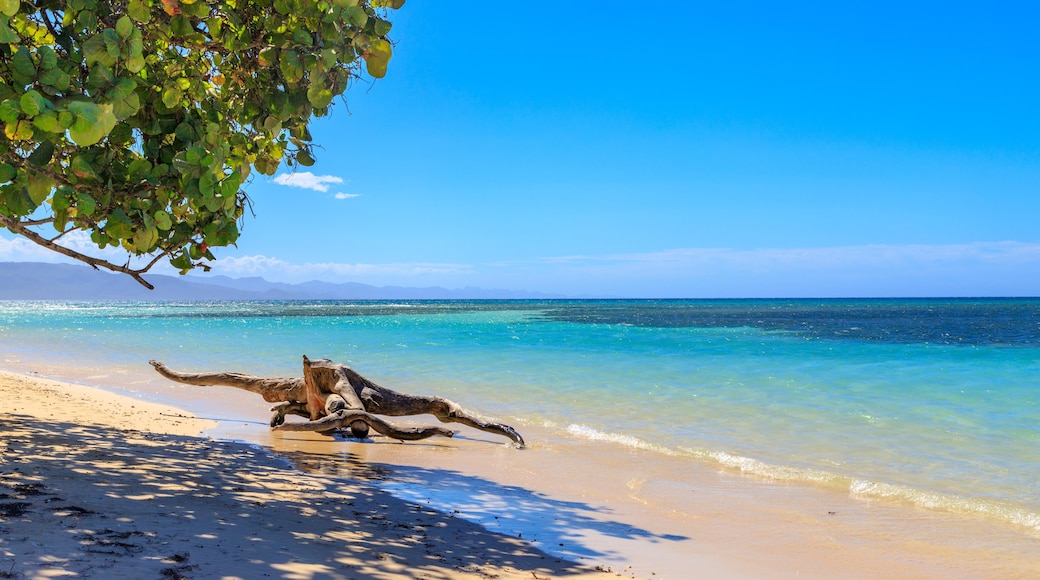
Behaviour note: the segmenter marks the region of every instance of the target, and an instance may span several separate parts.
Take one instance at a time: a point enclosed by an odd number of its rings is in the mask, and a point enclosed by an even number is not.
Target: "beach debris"
[[[439,397],[402,393],[381,386],[364,377],[346,365],[326,359],[310,359],[303,355],[303,378],[280,378],[262,377],[232,372],[189,373],[174,371],[161,362],[153,360],[149,363],[163,376],[176,382],[199,386],[227,386],[242,389],[261,395],[265,401],[276,403],[270,424],[272,429],[282,431],[311,431],[332,433],[347,429],[356,438],[367,437],[370,429],[390,438],[401,440],[418,440],[436,436],[452,437],[456,432],[439,426],[406,427],[397,425],[377,415],[396,417],[429,414],[444,423],[458,423],[483,431],[508,437],[519,449],[525,446],[524,440],[514,428],[501,423],[486,421],[466,411],[455,402]],[[285,422],[286,415],[304,416],[308,421]]]

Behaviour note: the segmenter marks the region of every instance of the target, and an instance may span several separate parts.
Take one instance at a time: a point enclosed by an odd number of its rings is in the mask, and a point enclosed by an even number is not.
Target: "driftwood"
[[[175,371],[158,361],[149,362],[164,377],[180,383],[202,386],[229,386],[260,394],[265,401],[277,403],[270,423],[273,430],[332,432],[346,428],[357,438],[367,437],[370,429],[388,437],[400,440],[417,440],[435,436],[453,437],[454,431],[438,426],[401,427],[378,416],[403,416],[429,414],[446,423],[459,423],[483,431],[505,436],[522,448],[525,444],[519,433],[508,425],[483,420],[465,411],[456,403],[440,397],[413,395],[387,389],[363,377],[348,366],[325,359],[311,360],[303,356],[303,378],[267,378],[228,372],[204,373],[186,373]],[[285,417],[291,414],[306,417],[304,422],[286,422]]]

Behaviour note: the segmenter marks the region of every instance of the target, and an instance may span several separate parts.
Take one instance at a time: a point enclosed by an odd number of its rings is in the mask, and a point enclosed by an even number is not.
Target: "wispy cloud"
[[[0,235],[0,261],[30,261],[68,263],[74,260],[40,246],[24,238],[16,236],[6,238],[9,234]],[[57,243],[63,246],[83,254],[107,260],[116,263],[124,263],[132,256],[121,248],[110,246],[102,250],[91,240],[89,234],[80,230],[76,230],[62,237]],[[131,265],[135,265],[139,262],[146,261],[147,257],[131,258]],[[49,232],[52,236],[57,233]]]
[[[538,258],[536,262],[566,266],[641,264],[649,266],[688,267],[725,265],[732,269],[774,270],[795,268],[804,269],[818,269],[858,267],[880,267],[903,266],[910,264],[947,264],[972,262],[1010,265],[1040,262],[1040,243],[1028,243],[1005,241],[938,245],[895,245],[877,244],[813,248],[765,248],[743,249],[717,248],[684,248],[663,250],[656,252],[558,256]]]
[[[293,187],[297,187],[326,193],[329,189],[329,184],[341,184],[344,180],[340,177],[329,175],[315,175],[309,172],[297,172],[277,175],[273,180],[277,184]]]
[[[320,262],[294,263],[274,257],[259,255],[221,258],[215,265],[221,274],[232,276],[264,276],[274,280],[298,282],[312,280],[345,281],[356,281],[368,283],[404,283],[410,280],[414,282],[429,276],[464,276],[473,272],[474,268],[470,265],[446,263],[392,263],[376,264],[354,263]]]
[[[7,239],[0,236],[0,261],[47,261],[51,262],[56,261],[58,255],[23,238]]]
[[[652,252],[556,256],[481,264],[436,262],[347,263],[339,262],[296,262],[290,259],[260,255],[223,256],[214,263],[215,273],[234,277],[261,276],[271,281],[300,282],[315,280],[379,285],[507,288],[578,295],[647,297],[930,296],[1040,295],[1040,243],[1006,241],[935,245],[867,245],[815,248],[679,248]],[[0,261],[66,262],[70,260],[20,238],[0,233]],[[99,254],[85,233],[68,236],[64,241],[77,250]],[[108,259],[126,260],[125,252],[108,248]]]
[[[1040,295],[1040,244],[1008,241],[937,245],[868,245],[815,248],[684,248],[642,253],[554,256],[495,264],[496,271],[515,280],[549,279],[552,284],[532,289],[580,294],[657,297],[937,296]],[[511,286],[505,280],[499,286]]]
[[[340,199],[340,200],[353,198],[360,197],[360,194],[339,192],[334,195],[335,199]]]

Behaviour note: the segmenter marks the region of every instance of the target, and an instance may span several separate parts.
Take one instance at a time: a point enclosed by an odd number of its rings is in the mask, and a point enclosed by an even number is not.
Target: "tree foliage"
[[[0,225],[48,248],[91,264],[126,273],[150,287],[140,275],[165,258],[183,273],[214,259],[209,248],[235,244],[248,199],[242,189],[253,171],[272,176],[281,164],[308,166],[314,163],[314,147],[308,127],[310,119],[327,115],[332,102],[366,71],[371,77],[382,77],[392,54],[386,8],[398,8],[404,0],[0,0],[0,194]],[[74,231],[84,231],[98,248],[122,247],[129,255],[123,266],[75,250],[65,242]],[[142,266],[131,268],[129,256],[147,256]]]

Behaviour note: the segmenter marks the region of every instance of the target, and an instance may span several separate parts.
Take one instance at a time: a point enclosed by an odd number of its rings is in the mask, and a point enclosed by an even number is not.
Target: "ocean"
[[[892,503],[989,521],[1036,536],[1040,528],[1040,299],[775,300],[332,301],[172,303],[0,302],[0,367],[131,390],[166,403],[205,397],[207,392],[162,380],[146,363],[152,358],[184,371],[235,371],[268,376],[299,376],[301,355],[333,359],[392,389],[445,396],[479,413],[559,441],[593,441],[651,464],[700,466],[734,475],[835,491],[866,502]],[[267,415],[248,409],[243,416],[265,422]]]

